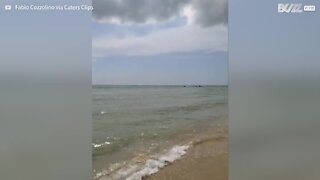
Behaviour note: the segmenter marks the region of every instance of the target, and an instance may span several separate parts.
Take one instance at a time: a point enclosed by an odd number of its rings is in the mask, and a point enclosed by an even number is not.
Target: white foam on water
[[[160,156],[151,158],[146,161],[144,165],[140,166],[136,164],[127,164],[127,166],[124,165],[123,168],[118,169],[119,165],[117,168],[111,168],[107,171],[100,172],[95,175],[94,179],[105,180],[103,179],[121,180],[125,179],[126,180],[142,180],[142,178],[148,176],[152,175],[156,173],[162,168],[180,158],[187,153],[187,149],[188,150],[190,146],[188,145],[183,145],[179,146],[174,146],[171,150]]]
[[[98,144],[92,143],[92,146],[95,148],[99,148],[105,145],[109,145],[112,143],[108,141],[103,142],[105,143]]]
[[[104,145],[102,144],[93,144],[95,143],[92,144],[94,148],[98,148]]]
[[[143,177],[152,175],[153,174],[157,173],[160,169],[169,164],[182,157],[187,151],[189,147],[189,145],[185,145],[181,146],[177,146],[173,147],[170,151],[156,159],[151,159],[147,160],[144,166],[140,171],[134,173],[125,179],[128,180],[142,180]]]

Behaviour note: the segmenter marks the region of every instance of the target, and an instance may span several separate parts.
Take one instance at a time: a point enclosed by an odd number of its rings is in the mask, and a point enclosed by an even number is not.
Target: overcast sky
[[[227,84],[227,0],[221,0],[123,0],[94,0],[93,25],[93,84],[138,84],[142,85],[151,84]]]

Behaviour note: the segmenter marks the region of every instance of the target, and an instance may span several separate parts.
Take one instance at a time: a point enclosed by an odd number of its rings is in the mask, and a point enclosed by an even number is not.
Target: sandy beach
[[[157,173],[143,179],[150,180],[227,180],[228,162],[227,139],[227,128],[228,127],[224,126],[208,132],[203,133],[195,139],[191,147],[186,154],[182,158],[167,166],[162,169]]]

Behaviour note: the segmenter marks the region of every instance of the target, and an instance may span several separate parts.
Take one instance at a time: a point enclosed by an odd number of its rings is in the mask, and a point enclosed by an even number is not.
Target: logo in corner
[[[283,3],[279,3],[278,6],[278,13],[302,13],[303,11],[303,6],[302,4],[298,4],[292,3],[293,4],[288,3],[284,4]]]

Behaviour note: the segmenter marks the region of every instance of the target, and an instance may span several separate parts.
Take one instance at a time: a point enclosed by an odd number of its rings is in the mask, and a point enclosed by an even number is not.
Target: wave
[[[156,173],[162,168],[172,163],[186,154],[190,146],[190,144],[186,144],[188,145],[180,145],[175,146],[172,148],[167,152],[162,155],[156,157],[152,157],[146,160],[144,165],[140,165],[136,163],[134,164],[129,164],[125,162],[121,164],[117,163],[111,166],[108,170],[101,172],[97,173],[94,178],[95,179],[100,180],[109,179],[116,180],[120,179],[133,180],[142,180],[144,177],[149,176]]]
[[[106,145],[110,145],[112,143],[108,141],[105,141],[105,142],[98,144],[92,143],[92,145],[94,148],[98,148],[102,147]]]
[[[218,101],[216,102],[212,102],[197,104],[188,105],[180,106],[176,106],[168,107],[156,110],[155,109],[156,113],[161,114],[165,114],[179,112],[184,112],[188,113],[201,110],[210,109],[211,109],[218,106],[223,106],[227,105],[227,101]]]

